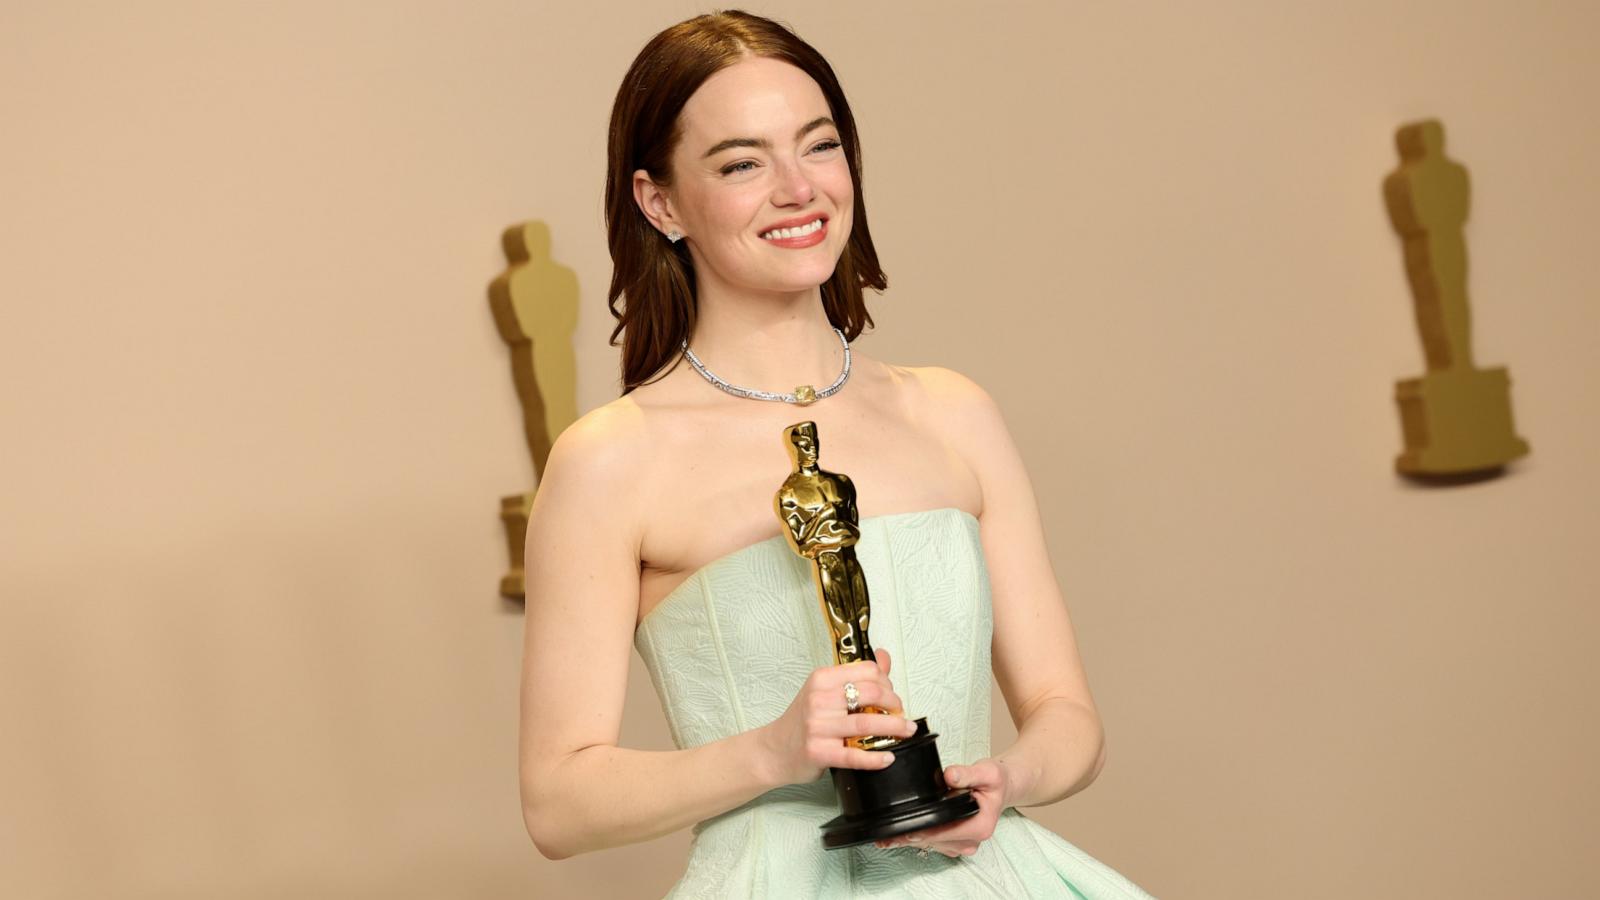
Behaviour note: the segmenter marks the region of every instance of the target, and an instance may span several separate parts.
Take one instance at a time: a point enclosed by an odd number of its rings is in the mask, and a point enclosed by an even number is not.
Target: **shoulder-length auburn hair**
[[[632,175],[643,168],[659,186],[671,186],[670,157],[682,137],[678,116],[689,98],[714,73],[750,55],[784,60],[808,74],[820,87],[839,132],[853,185],[854,205],[851,238],[829,280],[821,285],[821,297],[829,321],[852,340],[873,323],[863,301],[863,287],[884,291],[888,285],[871,240],[861,186],[860,148],[852,113],[831,66],[814,48],[777,22],[735,9],[704,15],[673,25],[652,38],[636,57],[618,89],[610,120],[605,210],[609,248],[614,266],[607,300],[612,316],[618,320],[608,342],[614,347],[622,335],[622,394],[630,392],[679,356],[682,342],[692,335],[696,321],[695,274],[687,247],[669,242],[647,219],[633,199]]]

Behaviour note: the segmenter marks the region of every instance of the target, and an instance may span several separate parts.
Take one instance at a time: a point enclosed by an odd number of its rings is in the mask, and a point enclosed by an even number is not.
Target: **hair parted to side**
[[[863,287],[884,291],[888,285],[871,239],[862,192],[860,148],[852,113],[832,68],[818,52],[782,24],[738,9],[698,16],[667,28],[649,41],[634,60],[616,95],[609,126],[605,214],[613,272],[608,294],[610,313],[618,320],[608,343],[615,346],[622,335],[622,394],[639,387],[680,354],[681,343],[692,334],[696,323],[695,276],[688,248],[662,236],[633,201],[632,173],[643,168],[658,185],[671,187],[670,158],[682,136],[678,121],[681,110],[700,85],[715,73],[749,55],[778,59],[796,66],[816,82],[826,98],[843,146],[854,189],[853,231],[830,279],[821,285],[821,297],[829,321],[852,339],[874,323],[864,305]]]

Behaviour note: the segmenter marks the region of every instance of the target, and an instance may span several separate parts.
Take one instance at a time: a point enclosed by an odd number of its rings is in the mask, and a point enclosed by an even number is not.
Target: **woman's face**
[[[850,236],[853,209],[853,186],[840,137],[821,89],[805,72],[783,61],[751,56],[716,73],[698,88],[679,115],[682,137],[672,156],[673,180],[667,204],[690,249],[698,281],[705,287],[708,279],[734,289],[792,292],[808,290],[830,278]]]

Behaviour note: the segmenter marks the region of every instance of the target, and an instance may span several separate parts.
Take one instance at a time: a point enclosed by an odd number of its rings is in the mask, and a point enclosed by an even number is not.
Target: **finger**
[[[937,850],[948,857],[969,857],[978,851],[978,841],[932,841],[923,842],[922,846],[929,850]]]
[[[902,708],[902,702],[896,693],[880,682],[872,681],[856,682],[858,697],[858,709],[865,709],[869,707],[874,710],[898,715]],[[843,690],[841,686],[837,695],[832,692],[823,692],[817,702],[819,708],[844,714],[850,712],[843,699]]]
[[[834,768],[844,768],[874,770],[886,768],[893,762],[894,756],[893,751],[870,751],[841,745],[830,755],[831,759],[825,760],[825,764]]]
[[[867,736],[883,736],[908,737],[915,733],[916,727],[915,723],[902,717],[884,714],[868,713],[853,713],[821,723],[817,726],[817,732],[829,737],[844,738]]]
[[[863,697],[864,704],[888,713],[899,714],[903,708],[901,700],[893,690],[881,684],[871,684],[866,692],[870,694],[870,699]]]
[[[928,840],[922,837],[913,836],[905,842],[910,846],[920,850],[935,851],[952,858],[963,854],[964,849],[975,844],[971,841],[936,841]]]
[[[885,648],[881,648],[874,651],[883,675],[886,677],[889,675],[891,664],[891,659],[889,651]]]
[[[952,787],[977,788],[993,788],[999,784],[998,771],[984,765],[966,766],[955,765],[947,767],[945,771],[946,784]]]
[[[970,841],[976,838],[978,829],[971,822],[971,817],[918,830],[906,836],[912,842],[922,844],[941,842]]]
[[[901,708],[901,700],[890,683],[886,680],[876,680],[866,683],[866,688],[858,683],[858,689],[865,691],[871,697],[864,696],[862,700],[881,710],[898,712]]]
[[[848,682],[854,682],[859,687],[864,683],[877,681],[882,673],[879,665],[872,660],[857,660],[859,661],[832,667],[829,671],[829,677],[827,682],[820,682],[832,687],[841,687]]]
[[[929,840],[924,830],[875,842],[875,845],[883,849],[892,849],[908,846],[918,849],[939,850],[948,854],[973,855],[982,842],[974,839],[961,839]]]

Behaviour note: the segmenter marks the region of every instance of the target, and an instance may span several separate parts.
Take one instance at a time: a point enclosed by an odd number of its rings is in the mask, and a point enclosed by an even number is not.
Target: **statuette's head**
[[[1407,124],[1396,132],[1396,144],[1402,158],[1406,160],[1420,160],[1429,157],[1442,156],[1444,151],[1444,133],[1442,123],[1437,120],[1431,119]]]
[[[789,426],[786,430],[789,452],[792,462],[798,467],[814,467],[817,463],[820,450],[815,423],[810,420]]]

